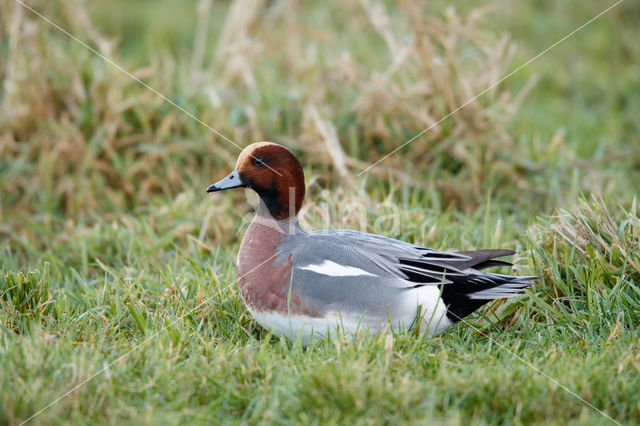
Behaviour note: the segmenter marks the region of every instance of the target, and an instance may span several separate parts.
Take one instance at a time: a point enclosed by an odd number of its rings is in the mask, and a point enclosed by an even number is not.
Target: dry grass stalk
[[[251,91],[256,89],[256,79],[252,67],[252,59],[261,49],[260,43],[252,34],[259,18],[258,13],[263,0],[235,0],[231,5],[216,49],[215,64],[224,70],[222,78],[216,76],[223,84],[227,84],[235,78],[239,78]]]
[[[337,132],[332,123],[322,118],[314,105],[307,105],[305,108],[303,122],[308,122],[308,125],[312,126],[317,134],[315,140],[319,139],[334,168],[343,181],[350,178],[351,174],[347,169],[345,154],[339,142]],[[308,142],[312,145],[318,145],[312,138],[307,141],[303,141],[301,146]],[[305,134],[305,138],[311,136],[310,132],[314,130],[310,130]]]
[[[559,256],[565,256],[575,251],[582,257],[588,258],[597,263],[606,271],[615,274],[622,274],[631,279],[640,279],[640,209],[634,199],[629,208],[620,207],[613,214],[599,196],[592,195],[590,201],[583,200],[578,206],[570,210],[562,210],[556,215],[552,217],[549,227],[537,226],[531,231],[535,237],[544,242],[544,247],[554,248]],[[564,264],[563,259],[557,259],[557,264]]]

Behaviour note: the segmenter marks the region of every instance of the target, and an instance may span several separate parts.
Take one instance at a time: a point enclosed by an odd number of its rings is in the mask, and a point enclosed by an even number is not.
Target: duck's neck
[[[260,203],[255,216],[251,223],[247,233],[251,230],[255,231],[261,228],[267,228],[271,230],[270,234],[279,239],[287,235],[294,235],[295,233],[302,232],[295,211],[292,217],[280,218],[274,218],[265,202],[260,198]],[[265,229],[259,232],[269,232]]]
[[[304,183],[302,180],[302,184],[298,183],[294,184],[276,184],[268,188],[255,188],[260,198],[260,206],[258,212],[260,216],[271,217],[278,220],[284,220],[293,218],[297,215],[301,208],[305,192]]]

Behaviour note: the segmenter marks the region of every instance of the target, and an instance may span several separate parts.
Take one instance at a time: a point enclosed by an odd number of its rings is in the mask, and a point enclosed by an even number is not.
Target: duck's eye
[[[260,167],[264,166],[265,165],[263,161],[262,157],[253,157],[253,165]]]

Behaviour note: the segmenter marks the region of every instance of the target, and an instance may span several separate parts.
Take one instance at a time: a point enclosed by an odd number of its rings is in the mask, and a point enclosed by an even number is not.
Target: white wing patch
[[[297,268],[299,269],[308,270],[320,274],[337,277],[356,276],[377,276],[357,267],[341,265],[332,261],[326,260],[320,264],[311,264]]]

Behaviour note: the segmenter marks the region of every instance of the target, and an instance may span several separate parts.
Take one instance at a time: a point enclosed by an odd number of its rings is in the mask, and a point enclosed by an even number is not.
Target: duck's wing
[[[486,267],[512,264],[494,259],[516,253],[510,250],[487,250],[460,252],[445,252],[415,245],[402,241],[377,235],[348,230],[327,231],[309,232],[297,241],[296,247],[292,250],[294,257],[294,265],[317,265],[312,268],[319,271],[319,264],[325,262],[335,269],[337,264],[344,268],[357,268],[369,274],[386,278],[398,278],[404,281],[403,287],[412,287],[426,285],[452,284],[455,276],[466,276]]]
[[[381,314],[394,315],[395,310],[405,303],[409,290],[430,287],[438,289],[437,293],[447,307],[450,318],[459,320],[490,300],[500,298],[511,297],[532,284],[533,277],[520,277],[482,272],[481,268],[511,264],[494,258],[515,254],[509,250],[483,250],[472,252],[444,252],[377,235],[345,230],[310,232],[296,238],[295,244],[285,251],[292,254],[292,284],[301,298],[312,309],[317,307],[348,309],[358,311],[365,309]]]

